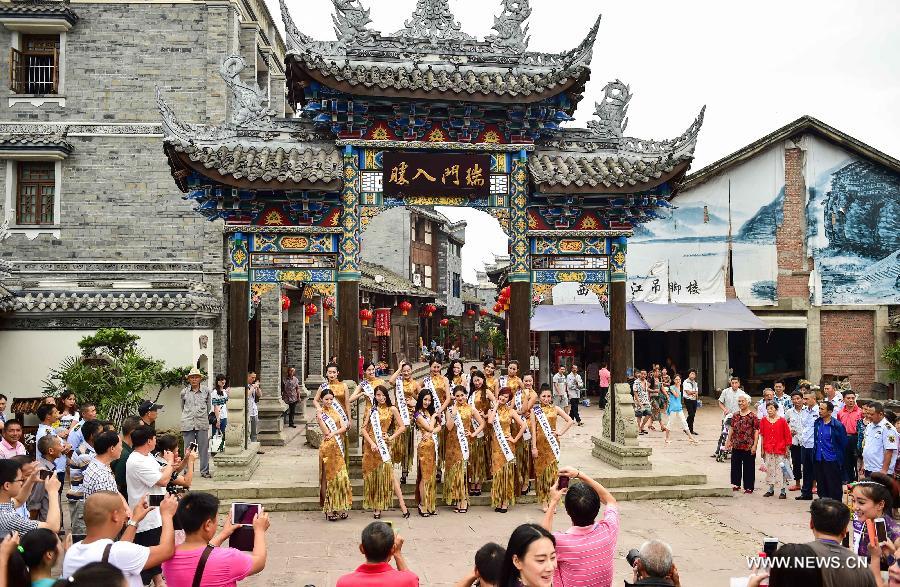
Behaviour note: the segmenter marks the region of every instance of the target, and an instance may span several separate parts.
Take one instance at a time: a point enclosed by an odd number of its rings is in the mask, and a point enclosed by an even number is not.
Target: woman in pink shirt
[[[608,369],[607,364],[603,363],[601,368],[599,371],[599,386],[600,388],[599,409],[605,409],[611,380],[611,373]]]
[[[778,416],[778,405],[774,400],[766,403],[767,416],[760,421],[759,426],[762,448],[762,455],[767,469],[766,478],[769,488],[764,497],[774,496],[776,485],[779,490],[779,499],[786,499],[786,491],[785,486],[790,479],[785,473],[784,468],[790,455],[791,435],[787,422],[783,417]]]

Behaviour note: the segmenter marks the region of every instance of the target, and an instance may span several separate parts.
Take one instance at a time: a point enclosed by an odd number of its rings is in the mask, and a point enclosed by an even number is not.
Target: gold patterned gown
[[[434,407],[437,413],[447,399],[449,393],[450,393],[448,381],[446,377],[440,375],[436,378],[432,378],[432,383],[440,401],[440,405]],[[439,452],[436,473],[440,474],[443,469],[445,456],[446,434],[447,432],[445,426],[441,426],[438,432],[438,440],[439,444],[438,451]],[[424,389],[424,383],[421,388]]]
[[[515,484],[515,460],[508,462],[505,457],[496,438],[492,423],[489,435],[495,440],[492,444],[491,461],[491,469],[493,478],[491,494],[492,507],[498,507],[505,502],[508,506],[514,504],[517,491]],[[513,421],[512,415],[513,409],[506,405],[498,406],[495,420],[499,418],[504,436],[511,437],[511,425]],[[515,455],[516,446],[511,444],[510,448]]]
[[[444,500],[448,506],[468,499],[468,486],[466,482],[467,464],[464,458],[455,427],[452,431],[448,430],[445,457],[445,475],[443,481]],[[454,404],[460,415],[464,431],[472,431],[476,423],[473,408],[467,404],[460,406]],[[472,452],[472,439],[468,439],[471,458]]]
[[[468,469],[469,483],[476,485],[482,484],[488,477],[488,463],[489,448],[488,439],[490,436],[490,431],[486,428],[481,438],[470,438],[470,458],[468,462]],[[487,412],[491,407],[485,391],[482,390],[475,393],[474,408],[480,412],[483,418]]]
[[[347,467],[336,438],[321,441],[319,452],[320,504],[324,512],[345,511],[350,510],[352,506],[352,494]],[[331,406],[323,411],[341,428],[339,413]],[[346,453],[346,444],[344,448]]]
[[[536,492],[540,502],[545,503],[549,501],[549,491],[558,477],[558,463],[548,440],[539,422],[535,419],[535,431],[538,454],[534,459],[534,469],[536,484]],[[557,411],[553,404],[546,406],[541,405],[540,408],[543,412],[553,433],[557,431]]]
[[[391,462],[384,462],[379,452],[366,443],[362,462],[364,485],[364,509],[384,510],[393,507],[394,496],[393,489],[393,472]],[[377,408],[378,417],[383,436],[387,438],[393,425],[399,425],[393,421],[393,413],[390,407],[381,406]],[[375,437],[371,422],[367,414],[365,426],[369,435],[374,441]]]
[[[416,491],[416,499],[423,512],[434,512],[436,505],[436,480],[437,464],[435,450],[435,443],[431,432],[426,431],[419,423],[417,418],[416,427],[421,435],[417,447],[418,465]],[[429,413],[425,412],[421,415],[425,419],[430,418]]]
[[[329,383],[329,387],[334,395],[334,402],[340,402],[340,404],[347,414],[348,419],[351,418],[351,414],[348,410],[347,404],[348,394],[348,388],[343,382],[339,381],[333,383]],[[342,435],[342,442],[344,443],[345,451],[344,455],[345,461],[349,467],[349,450],[346,450],[348,446],[348,433],[345,431]],[[340,422],[339,418],[336,422]],[[349,430],[349,422],[348,424],[348,432]]]
[[[525,441],[524,435],[517,444],[515,453],[516,457],[516,486],[519,490],[526,487],[530,480],[534,478],[534,471],[533,460],[531,450],[531,441]],[[534,390],[527,390],[521,387],[522,393],[522,406],[525,407],[528,403],[536,394]],[[529,414],[520,415],[527,425]],[[514,435],[518,434],[518,424],[513,424]],[[514,395],[513,396],[512,407],[515,408]]]
[[[413,410],[407,406],[410,416],[411,421],[405,432],[396,438],[391,448],[390,448],[394,464],[400,464],[402,473],[405,477],[411,468],[414,457],[414,439]],[[403,385],[405,398],[415,400],[417,399],[414,392],[415,386],[415,380],[404,380]]]

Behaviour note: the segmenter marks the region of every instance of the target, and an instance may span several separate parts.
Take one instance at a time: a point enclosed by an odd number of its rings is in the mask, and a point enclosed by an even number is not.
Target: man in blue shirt
[[[821,401],[819,405],[819,416],[814,425],[814,449],[815,457],[814,468],[819,498],[830,498],[840,501],[842,497],[843,473],[843,458],[847,441],[846,431],[840,421],[832,417],[834,406],[831,401]]]
[[[84,440],[84,437],[82,428],[85,423],[96,419],[97,413],[95,404],[91,403],[86,403],[81,406],[81,413],[82,419],[72,429],[67,439],[68,443],[71,445],[73,452],[77,452],[81,444]]]
[[[794,498],[798,500],[813,500],[812,494],[813,484],[816,479],[814,472],[814,426],[818,416],[817,401],[814,393],[808,392],[803,396],[804,405],[799,420],[799,428],[798,433],[803,473],[801,495]]]

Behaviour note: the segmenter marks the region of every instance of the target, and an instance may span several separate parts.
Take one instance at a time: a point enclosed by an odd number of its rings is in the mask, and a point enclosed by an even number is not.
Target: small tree
[[[881,358],[888,366],[888,375],[893,382],[900,382],[900,340],[897,340],[891,345],[884,348],[882,353]]]
[[[98,329],[95,334],[82,338],[78,344],[82,355],[68,357],[62,361],[59,368],[51,370],[45,383],[44,394],[58,396],[63,390],[74,392],[80,402],[90,402],[96,404],[99,414],[119,426],[127,415],[135,413],[144,396],[147,387],[155,385],[159,387],[157,398],[164,388],[181,383],[189,367],[165,370],[163,361],[154,359],[146,354],[138,345],[139,337],[120,328]]]

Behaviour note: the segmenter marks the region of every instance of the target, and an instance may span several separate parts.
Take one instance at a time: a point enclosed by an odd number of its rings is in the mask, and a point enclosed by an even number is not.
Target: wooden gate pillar
[[[618,237],[610,241],[610,268],[611,266],[609,303],[610,317],[610,364],[611,378],[613,386],[610,388],[611,398],[608,404],[611,414],[612,423],[616,421],[616,405],[614,389],[614,384],[626,382],[627,345],[626,314],[626,283],[627,275],[625,265],[627,242],[626,237]],[[615,428],[611,428],[611,441],[616,441],[615,434]]]
[[[530,350],[531,276],[529,260],[527,209],[528,198],[527,189],[527,154],[523,149],[518,156],[513,158],[511,171],[510,214],[510,266],[508,277],[510,284],[510,310],[507,318],[509,337],[508,355],[510,359],[518,360],[523,367],[527,367],[530,356]]]
[[[343,176],[344,186],[341,193],[342,212],[340,218],[340,223],[343,231],[340,238],[337,283],[337,323],[338,364],[342,379],[357,380],[359,350],[360,346],[359,297],[360,270],[359,265],[360,252],[359,233],[360,228],[358,183],[359,167],[357,152],[350,146],[345,146],[343,158]]]

